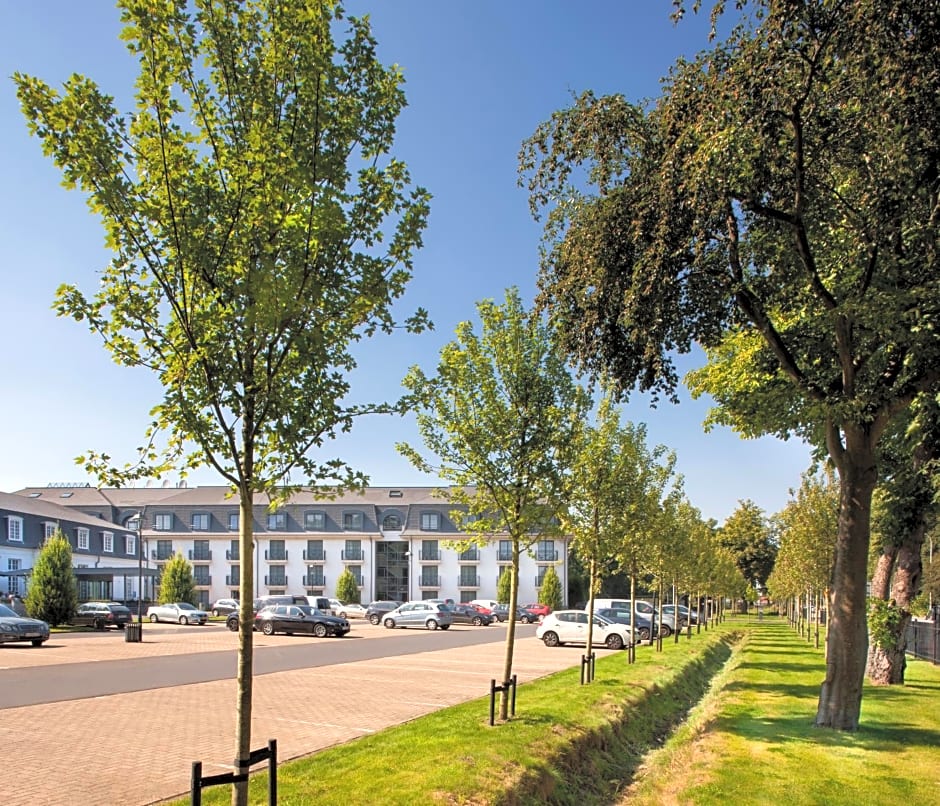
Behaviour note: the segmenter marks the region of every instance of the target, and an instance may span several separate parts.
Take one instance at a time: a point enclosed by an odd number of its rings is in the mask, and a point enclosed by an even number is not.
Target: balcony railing
[[[536,562],[558,562],[558,551],[538,550],[536,556]]]
[[[240,585],[240,580],[238,575],[227,575],[225,579],[226,586],[236,586],[236,587]]]
[[[458,583],[458,588],[480,588],[480,576],[460,576]]]
[[[306,587],[325,587],[326,579],[324,576],[310,575],[303,576],[303,585]]]
[[[458,555],[458,562],[479,562],[479,550],[475,548],[464,551]]]
[[[270,587],[287,587],[287,576],[266,576],[264,578],[264,585]]]
[[[203,550],[194,550],[190,549],[188,553],[190,561],[207,562],[212,560],[212,551],[207,549]]]
[[[539,589],[543,586],[544,582],[544,576],[537,576],[535,579],[535,585],[537,589]]]
[[[174,551],[160,550],[155,549],[151,551],[151,559],[161,561],[167,561],[173,558]]]
[[[504,551],[500,549],[497,554],[497,562],[512,562],[512,550],[508,550]]]
[[[212,582],[211,574],[210,576],[200,577],[194,577],[194,585],[200,587],[207,586],[211,586]]]
[[[427,562],[440,562],[441,558],[441,554],[439,550],[429,550],[419,552],[419,560]]]
[[[341,552],[341,558],[343,561],[356,562],[362,562],[364,558],[362,549],[346,549]]]
[[[235,561],[240,561],[240,550],[236,549],[237,550],[228,549],[226,552],[226,560]]]
[[[325,552],[323,549],[309,550],[305,549],[303,552],[303,558],[305,561],[316,562],[325,562]]]
[[[430,577],[423,577],[423,576],[419,578],[419,584],[418,582],[420,588],[435,588],[435,589],[440,587],[440,579],[438,576]]]
[[[280,549],[276,550],[265,550],[265,560],[272,562],[286,562],[288,559],[288,551],[285,549]]]

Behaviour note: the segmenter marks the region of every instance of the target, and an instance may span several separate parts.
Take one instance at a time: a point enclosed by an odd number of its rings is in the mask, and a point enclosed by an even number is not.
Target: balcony
[[[543,563],[552,563],[557,562],[559,558],[558,551],[539,550],[536,554],[536,562]]]
[[[418,584],[419,589],[436,589],[440,588],[440,578],[437,576],[419,577]]]
[[[240,550],[230,550],[226,550],[226,560],[240,562]]]
[[[419,554],[420,561],[425,562],[441,562],[441,552],[438,550],[430,550],[428,551],[421,551]]]
[[[543,586],[544,582],[544,575],[542,576],[537,576],[535,579],[535,585],[537,589],[539,589]]]
[[[499,550],[497,554],[497,562],[504,563],[508,563],[512,562],[512,550]]]
[[[151,550],[151,559],[159,561],[167,561],[173,558],[174,553],[172,550],[158,549]]]
[[[460,553],[458,557],[458,562],[479,562],[479,550],[476,548],[472,548]]]
[[[212,560],[212,554],[211,550],[194,550],[192,549],[188,551],[189,560],[199,562],[208,562]]]
[[[225,582],[226,586],[233,587],[239,587],[240,583],[239,575],[226,575]]]
[[[285,549],[280,549],[276,550],[265,550],[265,560],[271,562],[287,562],[288,558],[288,551]]]
[[[206,576],[204,577],[198,577],[194,578],[194,585],[197,587],[206,587],[211,586],[212,582],[211,576]]]
[[[325,552],[323,549],[309,550],[303,550],[303,560],[310,562],[325,562]]]
[[[264,577],[264,585],[270,587],[286,587],[288,583],[287,582],[287,575],[281,575],[267,576]]]
[[[302,583],[304,587],[316,587],[321,588],[326,586],[326,578],[322,575],[312,575],[308,574],[303,577]]]
[[[341,559],[346,562],[363,562],[364,558],[362,549],[349,549],[341,551]]]
[[[471,588],[476,589],[480,587],[480,576],[460,576],[458,583],[458,588],[461,589]]]

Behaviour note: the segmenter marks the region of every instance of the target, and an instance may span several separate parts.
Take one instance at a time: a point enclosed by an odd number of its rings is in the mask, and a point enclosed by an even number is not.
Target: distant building
[[[348,568],[357,581],[362,602],[384,599],[452,598],[459,601],[496,597],[497,578],[512,564],[511,540],[496,534],[484,546],[459,552],[447,543],[467,538],[449,515],[457,507],[436,495],[433,487],[370,487],[359,493],[347,493],[331,499],[311,490],[300,491],[276,511],[270,511],[266,497],[257,495],[253,506],[254,558],[254,589],[256,595],[290,593],[334,596],[337,577]],[[199,604],[207,607],[218,598],[240,598],[239,507],[227,486],[103,488],[78,487],[27,488],[8,498],[26,498],[34,504],[51,501],[100,526],[105,521],[126,537],[141,533],[146,568],[157,573],[175,553],[181,553],[193,566]],[[546,570],[554,566],[565,591],[568,578],[567,539],[542,540],[520,559],[519,603],[535,602]],[[136,596],[136,577],[128,590],[130,599]],[[0,542],[0,553],[8,544]]]

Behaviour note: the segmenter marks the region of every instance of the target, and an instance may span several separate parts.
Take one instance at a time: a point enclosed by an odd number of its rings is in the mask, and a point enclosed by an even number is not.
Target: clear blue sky
[[[345,5],[351,14],[370,13],[382,60],[403,67],[409,105],[400,118],[396,155],[409,165],[413,179],[433,192],[432,214],[404,307],[428,307],[437,329],[418,337],[377,338],[358,351],[355,393],[359,399],[390,399],[401,393],[400,380],[412,363],[433,372],[439,351],[459,321],[474,318],[476,300],[502,297],[507,286],[516,284],[528,300],[535,289],[540,228],[529,216],[525,191],[517,185],[517,155],[522,141],[544,120],[583,90],[622,93],[632,101],[656,96],[660,79],[680,54],[691,55],[706,46],[707,20],[690,16],[676,27],[669,21],[670,0],[569,2],[558,0],[356,0]],[[58,171],[29,136],[9,78],[14,71],[32,73],[57,86],[73,72],[86,74],[127,107],[137,67],[119,40],[118,11],[107,2],[47,0],[0,2],[0,222],[0,288],[3,302],[0,413],[0,491],[53,482],[90,481],[72,459],[90,448],[124,461],[132,459],[160,390],[149,373],[116,367],[97,339],[80,324],[56,317],[50,306],[58,284],[69,281],[90,292],[106,259],[101,228],[77,193],[62,189]],[[625,411],[630,421],[647,423],[650,442],[675,449],[689,499],[706,515],[721,522],[746,498],[770,513],[780,510],[808,464],[808,449],[795,441],[743,441],[726,429],[703,434],[706,400],[653,407],[636,395]],[[340,456],[381,485],[420,485],[437,481],[419,474],[393,450],[396,440],[418,441],[411,419],[367,419],[323,457]],[[208,469],[189,476],[189,485],[220,482]]]

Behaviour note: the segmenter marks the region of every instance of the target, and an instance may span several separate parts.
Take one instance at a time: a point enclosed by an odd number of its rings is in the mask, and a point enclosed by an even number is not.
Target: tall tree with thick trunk
[[[241,621],[237,670],[236,767],[247,779],[252,703],[253,504],[256,494],[274,503],[289,492],[290,479],[358,487],[365,479],[339,459],[319,456],[319,449],[359,414],[391,410],[388,404],[350,404],[351,343],[396,326],[391,305],[403,294],[428,213],[428,193],[412,188],[406,167],[390,155],[396,119],[405,102],[399,70],[378,63],[368,20],[344,19],[341,8],[330,0],[122,0],[123,37],[140,64],[134,108],[122,115],[95,82],[75,74],[59,92],[34,76],[15,75],[22,110],[46,152],[64,172],[66,187],[80,189],[104,227],[112,257],[91,297],[66,284],[57,292],[57,312],[84,322],[101,337],[116,363],[155,371],[164,388],[137,463],[113,469],[109,454],[91,452],[84,464],[106,484],[209,464],[230,484],[239,501]],[[247,803],[247,782],[233,787],[232,803]],[[426,321],[420,310],[405,326],[420,329]],[[337,43],[333,35],[346,25],[347,37]]]
[[[866,582],[872,492],[878,480],[878,445],[887,427],[921,392],[935,388],[940,378],[940,272],[937,267],[940,187],[940,118],[935,111],[940,79],[940,9],[920,0],[792,0],[773,2],[746,3],[752,13],[727,38],[693,60],[676,63],[655,103],[637,107],[620,96],[581,95],[572,108],[556,113],[522,148],[521,169],[528,178],[534,212],[549,208],[539,296],[570,351],[586,370],[614,375],[626,391],[635,386],[673,397],[678,380],[673,356],[700,344],[712,349],[743,333],[761,373],[752,382],[772,411],[751,410],[750,433],[795,434],[809,422],[839,473],[842,494],[830,603],[829,653],[815,724],[844,730],[857,730],[867,649]],[[796,399],[798,414],[787,411]]]

